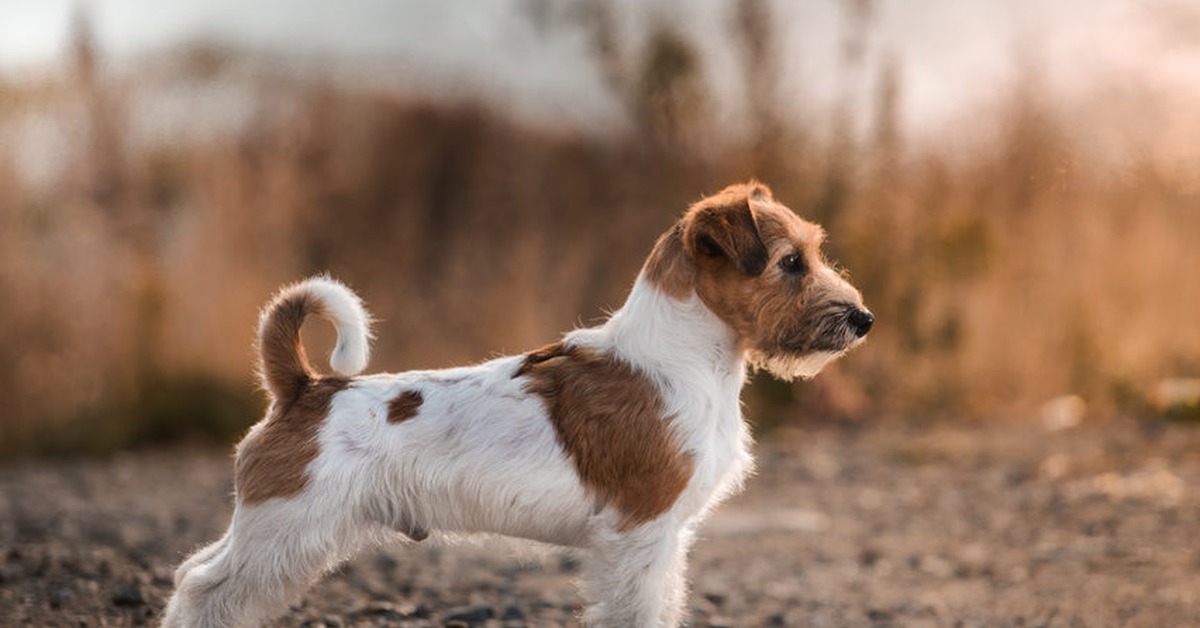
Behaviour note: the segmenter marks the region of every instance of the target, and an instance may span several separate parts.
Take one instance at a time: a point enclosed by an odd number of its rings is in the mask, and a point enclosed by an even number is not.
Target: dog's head
[[[754,182],[731,186],[692,205],[674,227],[660,238],[644,269],[645,279],[673,298],[685,299],[694,294],[732,330],[752,365],[786,379],[813,376],[831,361],[863,340],[875,318],[863,305],[861,294],[838,271],[830,267],[819,250],[825,234],[819,226],[800,219],[791,210],[775,201],[768,187]]]

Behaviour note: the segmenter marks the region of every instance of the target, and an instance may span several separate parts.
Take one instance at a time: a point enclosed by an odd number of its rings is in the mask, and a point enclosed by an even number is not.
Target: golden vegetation
[[[258,415],[250,369],[256,311],[278,285],[326,270],[358,289],[381,320],[374,368],[392,370],[453,364],[536,347],[618,305],[655,238],[689,202],[730,182],[758,176],[784,201],[831,232],[828,253],[850,271],[879,320],[866,346],[812,382],[789,385],[758,380],[752,393],[753,415],[768,423],[831,418],[1019,417],[1058,395],[1080,395],[1093,415],[1145,411],[1148,390],[1163,378],[1200,376],[1200,327],[1190,320],[1200,304],[1200,185],[1194,170],[1149,149],[1101,155],[1093,134],[1124,123],[1117,117],[1082,119],[1046,98],[1033,74],[1016,83],[981,119],[948,120],[946,132],[969,151],[903,141],[896,104],[903,86],[893,63],[882,64],[868,132],[855,134],[852,120],[785,115],[771,99],[770,25],[756,2],[742,2],[729,42],[742,45],[752,134],[748,141],[715,141],[702,58],[688,39],[664,29],[651,37],[639,62],[622,65],[602,15],[593,21],[597,54],[611,87],[623,95],[634,132],[605,138],[524,128],[478,105],[432,103],[263,73],[249,132],[160,145],[133,142],[130,93],[100,71],[85,39],[69,79],[40,86],[0,86],[0,123],[11,124],[31,111],[50,119],[68,140],[53,184],[28,182],[18,153],[0,152],[0,444],[1,452],[95,449],[186,437],[226,441]],[[231,57],[209,50],[182,58],[204,61],[195,81],[218,80]],[[831,141],[817,140],[816,128],[834,128]]]

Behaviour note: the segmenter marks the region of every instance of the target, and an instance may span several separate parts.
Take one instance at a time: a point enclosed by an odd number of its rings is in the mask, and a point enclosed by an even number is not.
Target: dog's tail
[[[275,399],[294,399],[310,381],[318,376],[310,364],[300,339],[300,328],[308,315],[318,315],[331,322],[336,327],[337,341],[329,362],[334,371],[345,376],[355,375],[365,368],[369,358],[370,318],[361,301],[347,286],[327,276],[318,276],[284,287],[273,299],[260,316],[259,335],[260,373],[264,386]]]

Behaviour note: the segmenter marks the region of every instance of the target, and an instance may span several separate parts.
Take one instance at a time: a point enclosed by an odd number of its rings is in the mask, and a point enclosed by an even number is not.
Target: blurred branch
[[[771,178],[764,170],[772,165],[780,162],[781,143],[784,126],[778,114],[778,108],[775,98],[775,87],[779,78],[779,64],[780,52],[777,48],[773,20],[768,0],[738,0],[734,23],[738,41],[743,52],[743,73],[747,86],[747,98],[753,131],[752,150],[755,157],[754,170],[764,177]]]
[[[620,49],[612,9],[612,3],[608,0],[582,0],[579,4],[578,20],[583,24],[588,35],[592,51],[607,87],[615,94],[627,98],[631,91],[629,72]]]
[[[99,65],[99,55],[88,14],[78,6],[73,17],[71,36],[71,55],[74,77],[82,93],[87,116],[87,153],[83,160],[85,194],[94,203],[110,212],[115,212],[122,208],[125,183],[122,179],[124,150],[119,130],[123,125],[120,109],[108,89]]]
[[[638,83],[634,95],[635,118],[641,131],[655,140],[661,146],[674,149],[683,148],[691,140],[696,140],[706,121],[708,98],[703,82],[703,68],[701,58],[690,42],[670,28],[661,25],[651,31],[643,51]]]

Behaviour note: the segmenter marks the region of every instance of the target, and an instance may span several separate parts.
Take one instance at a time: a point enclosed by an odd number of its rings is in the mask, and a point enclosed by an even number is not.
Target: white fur
[[[676,435],[694,463],[691,480],[668,512],[628,531],[619,529],[620,514],[597,503],[587,492],[558,441],[541,398],[526,392],[524,378],[512,377],[523,357],[504,357],[471,367],[361,377],[335,396],[319,435],[320,455],[308,466],[309,487],[295,499],[271,499],[249,507],[238,502],[230,529],[222,539],[196,553],[179,568],[164,625],[217,627],[255,624],[275,614],[316,577],[365,544],[390,535],[386,532],[494,533],[592,550],[584,568],[583,591],[589,602],[584,620],[595,626],[676,626],[683,617],[686,558],[697,524],[716,503],[738,488],[751,467],[748,429],[742,419],[739,398],[747,367],[731,331],[695,295],[684,301],[669,298],[639,276],[625,305],[601,326],[568,333],[565,342],[613,352],[647,376],[659,387]],[[367,316],[358,298],[332,279],[318,278],[298,285],[321,300],[338,330],[339,340],[333,359],[335,369],[348,375],[364,368],[367,356]],[[388,401],[406,390],[419,390],[424,398],[416,416],[396,424],[387,423]]]
[[[330,367],[341,375],[352,376],[362,372],[366,367],[370,359],[371,319],[359,297],[345,285],[330,277],[323,275],[310,278],[286,287],[279,292],[274,301],[279,301],[293,294],[307,292],[324,305],[322,316],[335,326],[338,340],[330,356]],[[267,321],[268,307],[260,318],[260,336]]]

